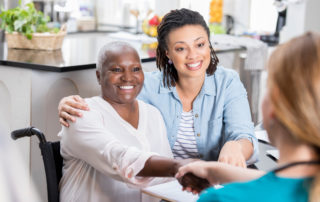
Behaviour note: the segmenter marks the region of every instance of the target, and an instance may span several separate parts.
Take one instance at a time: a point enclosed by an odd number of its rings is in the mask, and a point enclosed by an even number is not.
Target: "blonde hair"
[[[268,86],[270,90],[271,102],[275,109],[275,115],[280,122],[290,131],[290,133],[296,140],[304,142],[314,147],[320,159],[320,78],[320,34],[309,32],[299,37],[295,38],[284,44],[279,46],[273,53],[270,58],[268,66],[269,75],[268,82]],[[309,197],[310,202],[320,201],[320,172],[314,179],[310,192]],[[277,88],[276,93],[271,90]]]

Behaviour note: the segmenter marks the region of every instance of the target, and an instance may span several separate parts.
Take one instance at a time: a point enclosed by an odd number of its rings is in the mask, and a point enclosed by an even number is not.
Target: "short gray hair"
[[[109,59],[108,56],[107,52],[115,50],[121,48],[125,47],[128,48],[132,49],[137,52],[129,43],[121,41],[114,41],[106,44],[99,50],[97,62],[96,66],[96,70],[100,72],[102,71],[102,68],[105,62]]]

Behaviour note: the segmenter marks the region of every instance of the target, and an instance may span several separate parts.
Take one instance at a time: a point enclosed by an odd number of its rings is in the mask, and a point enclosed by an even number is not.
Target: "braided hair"
[[[179,9],[173,10],[166,14],[163,18],[160,24],[157,29],[158,34],[157,38],[158,42],[158,46],[156,52],[156,64],[158,69],[163,72],[163,82],[164,86],[168,87],[175,86],[179,79],[177,70],[175,68],[173,63],[169,63],[169,59],[166,55],[166,51],[168,50],[167,42],[168,44],[168,36],[170,32],[178,28],[180,28],[186,25],[198,25],[202,26],[205,30],[209,39],[210,39],[210,32],[208,27],[204,19],[198,12],[183,8]],[[219,61],[214,51],[210,42],[209,41],[211,60],[209,66],[206,71],[207,75],[212,75],[215,71]]]

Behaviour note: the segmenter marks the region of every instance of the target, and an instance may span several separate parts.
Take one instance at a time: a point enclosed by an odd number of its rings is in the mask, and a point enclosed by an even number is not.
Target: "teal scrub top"
[[[201,193],[198,202],[253,202],[307,202],[308,200],[309,188],[312,182],[312,178],[286,178],[277,176],[274,172],[270,172],[258,179],[247,182],[225,184],[222,188],[211,188],[207,189]]]

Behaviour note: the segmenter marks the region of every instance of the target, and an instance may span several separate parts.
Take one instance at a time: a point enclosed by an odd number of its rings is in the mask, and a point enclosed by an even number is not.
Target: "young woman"
[[[207,160],[216,160],[245,168],[247,164],[252,164],[257,160],[258,152],[257,141],[254,135],[247,95],[237,73],[232,70],[217,66],[218,60],[211,45],[209,28],[201,15],[197,12],[186,9],[172,11],[165,15],[158,28],[157,66],[161,72],[146,73],[144,86],[138,98],[158,108],[163,116],[167,130],[168,139],[175,158],[199,158]],[[81,116],[81,112],[74,108],[88,110],[86,103],[78,96],[70,96],[60,101],[59,108],[60,121],[63,125],[68,126],[67,120],[75,121],[74,116]]]
[[[189,172],[207,179],[213,184],[223,183],[235,181],[243,181],[260,177],[260,178],[248,182],[230,183],[219,189],[210,188],[202,192],[198,201],[213,201],[217,202],[222,201],[226,202],[231,201],[251,201],[270,202],[279,201],[286,202],[297,201],[304,202],[308,201],[312,202],[316,202],[320,201],[320,35],[313,33],[307,33],[302,36],[294,39],[278,47],[271,55],[268,66],[268,91],[264,99],[262,107],[263,113],[263,124],[268,133],[270,141],[279,149],[280,157],[278,161],[279,167],[272,171],[266,174],[260,171],[234,167],[226,164],[215,162],[202,162],[192,163],[179,169],[179,172],[176,177],[180,177]],[[186,190],[193,191],[191,187],[186,187]]]

